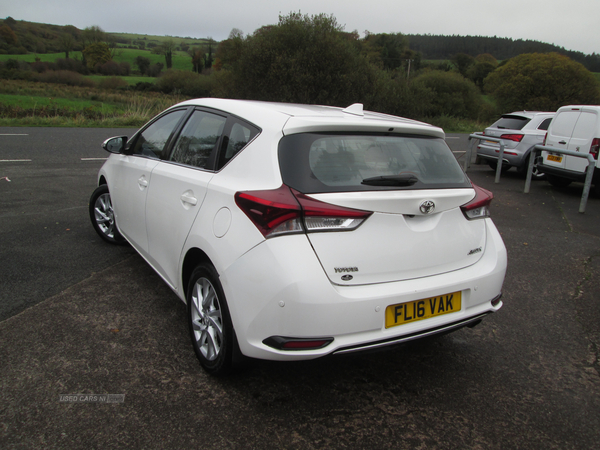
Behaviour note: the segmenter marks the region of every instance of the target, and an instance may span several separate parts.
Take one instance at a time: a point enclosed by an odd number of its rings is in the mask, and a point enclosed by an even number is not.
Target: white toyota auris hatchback
[[[471,183],[445,143],[443,130],[420,122],[367,111],[359,104],[341,108],[211,98],[186,101],[164,111],[132,136],[111,138],[102,145],[111,155],[98,173],[98,186],[90,200],[90,216],[95,229],[107,242],[129,242],[187,305],[190,334],[196,355],[208,373],[225,373],[240,356],[273,360],[299,360],[386,346],[478,323],[484,316],[498,310],[507,263],[505,246],[488,213],[493,194]]]

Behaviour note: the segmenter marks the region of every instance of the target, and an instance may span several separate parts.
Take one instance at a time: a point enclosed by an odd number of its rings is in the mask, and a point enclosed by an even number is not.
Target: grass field
[[[134,85],[139,82],[143,82],[154,83],[157,79],[156,77],[136,76],[125,76],[120,78],[124,79],[129,85]],[[102,80],[106,78],[106,76],[100,75],[89,75],[85,78],[91,79],[97,83]]]
[[[108,91],[95,88],[69,86],[36,82],[4,80],[0,85],[0,126],[56,126],[79,127],[138,127],[166,108],[185,99],[179,96],[154,93],[145,93],[125,91]]]
[[[148,58],[152,64],[159,63],[166,64],[164,55],[154,54],[147,50],[143,50],[123,48],[117,48],[115,52],[113,60],[118,63],[123,62],[128,62],[131,66],[131,70],[138,70],[134,62],[137,56],[142,56]],[[65,58],[65,53],[50,53],[48,54],[3,55],[0,55],[0,61],[5,61],[9,59],[14,59],[31,63],[36,61],[36,58],[44,62],[53,62],[60,58]],[[192,70],[191,58],[186,52],[178,51],[174,51],[172,57],[173,69],[178,70]],[[70,58],[80,60],[82,59],[81,52],[70,52]]]
[[[105,114],[109,114],[118,111],[120,108],[115,104],[105,103],[97,101],[82,99],[54,98],[43,96],[32,96],[9,94],[0,94],[0,103],[10,107],[18,107],[24,109],[34,110],[37,108],[48,108],[55,111],[68,110],[77,111],[85,109],[98,111]]]

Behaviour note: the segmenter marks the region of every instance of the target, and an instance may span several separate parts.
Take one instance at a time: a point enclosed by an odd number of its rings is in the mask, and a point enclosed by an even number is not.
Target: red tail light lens
[[[282,184],[280,188],[272,190],[238,192],[235,196],[236,203],[257,227],[264,237],[272,237],[283,234],[326,231],[350,231],[356,229],[372,212],[351,209],[325,203],[311,198]]]
[[[524,136],[523,134],[504,134],[499,137],[502,139],[510,140],[516,142],[521,142]]]
[[[471,201],[460,207],[463,213],[468,220],[472,220],[486,218],[490,216],[489,207],[493,198],[493,193],[476,185],[473,185],[476,195]]]
[[[593,155],[594,159],[598,160],[599,153],[600,149],[600,138],[594,138],[591,145],[590,152]]]
[[[544,138],[542,144],[543,145],[545,146],[546,144],[548,133],[547,131],[544,136]]]

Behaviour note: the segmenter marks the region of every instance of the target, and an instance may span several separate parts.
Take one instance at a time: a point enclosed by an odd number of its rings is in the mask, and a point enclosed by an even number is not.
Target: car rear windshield
[[[333,134],[306,133],[284,136],[279,143],[279,161],[284,183],[303,193],[412,189],[469,188],[471,184],[443,139],[423,136]]]
[[[520,116],[508,115],[504,115],[497,121],[491,125],[491,128],[506,129],[517,130],[521,130],[531,119],[524,117]]]

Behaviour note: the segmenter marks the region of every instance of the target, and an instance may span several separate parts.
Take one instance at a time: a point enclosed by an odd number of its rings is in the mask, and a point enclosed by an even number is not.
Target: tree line
[[[580,63],[593,72],[600,72],[600,55],[595,53],[589,54],[564,49],[555,45],[532,40],[493,37],[473,36],[452,36],[407,34],[411,49],[422,54],[423,59],[438,60],[451,59],[456,53],[463,53],[474,57],[480,54],[492,54],[499,60],[506,60],[527,53],[549,53],[553,52],[567,56],[571,59]]]
[[[487,122],[498,114],[523,109],[554,110],[566,104],[600,104],[600,86],[594,75],[580,63],[558,53],[527,53],[499,62],[497,55],[481,53],[475,56],[460,52],[443,61],[426,61],[411,43],[411,37],[398,33],[366,33],[363,38],[356,31],[346,32],[333,15],[303,15],[299,12],[279,17],[279,24],[262,27],[247,36],[240,29],[233,29],[228,38],[218,44],[213,41],[195,51],[187,51],[191,58],[189,71],[169,70],[169,62],[175,43],[169,39],[153,50],[164,55],[167,71],[156,80],[155,88],[163,92],[195,97],[206,96],[342,106],[358,102],[372,110],[434,122],[434,118],[446,117],[470,119]],[[86,44],[82,51],[87,69],[101,73],[111,67],[117,71],[120,66],[112,60],[111,49],[98,26],[83,30]],[[148,59],[139,56],[135,61],[139,72],[149,74]],[[17,76],[7,61],[0,69],[0,76]],[[21,70],[24,78],[28,76],[26,70]],[[16,60],[9,63],[20,66]]]

